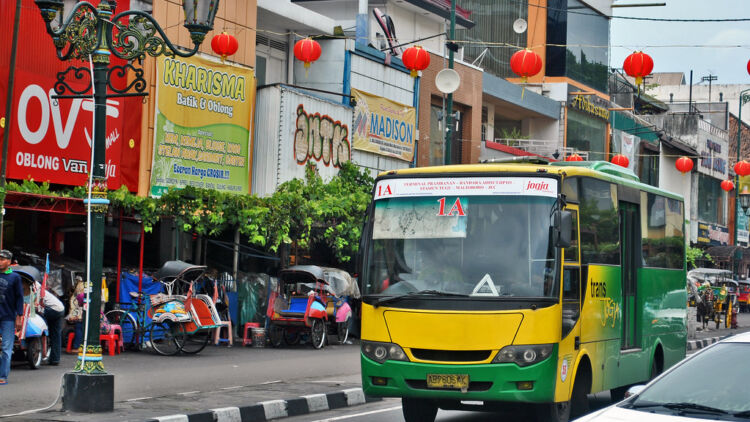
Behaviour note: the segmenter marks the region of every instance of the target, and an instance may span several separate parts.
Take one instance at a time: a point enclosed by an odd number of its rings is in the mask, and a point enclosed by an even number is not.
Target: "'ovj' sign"
[[[408,161],[413,160],[416,141],[416,111],[414,107],[408,106],[352,88],[352,94],[356,102],[352,131],[353,148],[394,157]]]
[[[249,172],[251,167],[249,149],[252,118],[254,111],[255,80],[253,70],[236,65],[226,64],[200,57],[184,58],[162,57],[157,60],[157,104],[155,115],[154,161],[152,166],[151,191],[152,196],[159,196],[169,187],[184,187],[188,185],[235,193],[249,193]]]

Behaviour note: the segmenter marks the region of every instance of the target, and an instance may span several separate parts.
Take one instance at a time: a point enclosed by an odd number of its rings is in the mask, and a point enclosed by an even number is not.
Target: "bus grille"
[[[412,379],[406,379],[405,381],[409,387],[413,389],[430,390],[441,390],[460,391],[460,389],[446,388],[431,388],[426,385],[426,380]],[[470,381],[469,384],[468,391],[488,391],[492,387],[493,383],[488,381]]]
[[[414,357],[420,360],[438,361],[447,362],[476,362],[488,360],[492,350],[479,350],[467,351],[445,350],[418,349],[412,348],[411,351]]]

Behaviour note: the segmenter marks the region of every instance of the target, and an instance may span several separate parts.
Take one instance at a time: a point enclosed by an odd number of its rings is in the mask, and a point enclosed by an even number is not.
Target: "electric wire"
[[[48,410],[55,406],[59,401],[62,396],[64,387],[63,381],[65,376],[61,376],[60,382],[60,386],[57,397],[51,405],[41,408],[31,409],[11,414],[6,414],[0,415],[0,419],[21,416],[40,412]]]

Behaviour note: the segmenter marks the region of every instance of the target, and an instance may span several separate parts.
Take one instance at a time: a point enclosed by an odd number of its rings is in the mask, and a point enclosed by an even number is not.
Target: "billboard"
[[[158,197],[170,187],[182,188],[188,185],[240,194],[249,194],[249,174],[251,167],[250,136],[254,113],[255,77],[251,68],[198,56],[188,58],[160,56],[157,60],[156,84],[157,98],[155,111],[154,144],[150,194]]]
[[[13,117],[6,127],[10,128],[7,161],[7,179],[24,179],[68,185],[84,185],[87,181],[93,133],[94,99],[53,99],[56,75],[71,66],[84,69],[81,81],[68,72],[65,81],[75,90],[85,90],[90,81],[87,62],[59,61],[51,38],[46,32],[43,20],[32,0],[24,0],[20,20],[24,42],[35,47],[17,49],[15,78],[13,93]],[[131,191],[137,190],[137,185],[141,113],[141,98],[109,98],[106,107],[106,172],[109,189],[116,189],[126,182]],[[4,98],[8,90],[9,69],[14,11],[14,2],[0,2],[0,92]],[[112,85],[120,89],[126,88],[127,77],[117,77],[117,72],[112,72]],[[118,2],[118,11],[128,9],[129,1]],[[126,62],[112,56],[111,65],[122,65]],[[6,116],[4,99],[0,105],[0,116]],[[0,127],[0,140],[5,129]]]
[[[352,95],[356,103],[353,120],[352,131],[353,148],[393,157],[408,161],[413,161],[416,142],[416,109],[412,107],[352,88]]]

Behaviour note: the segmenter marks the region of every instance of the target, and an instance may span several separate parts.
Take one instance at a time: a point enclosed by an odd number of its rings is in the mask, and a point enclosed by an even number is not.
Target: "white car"
[[[625,421],[652,422],[682,421],[686,422],[705,421],[750,421],[750,397],[748,393],[747,381],[750,377],[750,366],[747,359],[750,355],[750,332],[735,335],[712,345],[686,358],[652,381],[644,387],[633,387],[628,393],[635,393],[623,401],[578,419],[575,422],[620,422]]]

